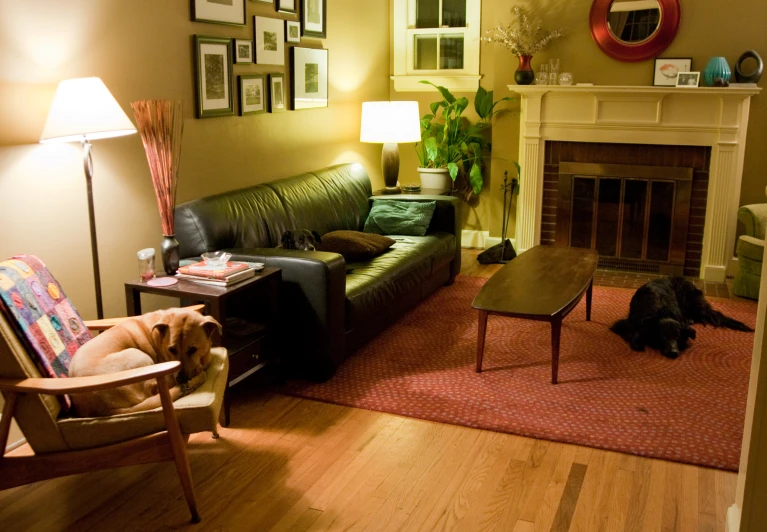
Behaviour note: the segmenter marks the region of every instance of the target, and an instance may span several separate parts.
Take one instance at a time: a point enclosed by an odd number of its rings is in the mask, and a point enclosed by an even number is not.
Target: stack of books
[[[176,277],[206,284],[226,287],[248,279],[254,277],[256,272],[247,263],[241,262],[228,262],[223,265],[212,266],[202,261],[189,265],[180,267],[177,272]]]

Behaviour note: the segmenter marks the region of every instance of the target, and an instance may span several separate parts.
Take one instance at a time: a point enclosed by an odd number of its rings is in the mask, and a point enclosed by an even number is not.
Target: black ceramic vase
[[[169,275],[175,275],[179,266],[179,244],[174,235],[165,235],[161,244],[161,253],[165,271]]]
[[[529,85],[534,81],[535,77],[534,72],[531,66],[531,62],[532,56],[522,55],[518,57],[519,59],[519,65],[515,73],[515,82],[519,85]]]

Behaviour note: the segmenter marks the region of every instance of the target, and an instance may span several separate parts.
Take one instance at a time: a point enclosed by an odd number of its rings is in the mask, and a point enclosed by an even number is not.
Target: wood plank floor
[[[142,531],[176,529],[208,530],[496,530],[514,532],[543,531],[724,531],[725,513],[735,496],[736,474],[570,445],[454,426],[282,396],[242,386],[235,389],[231,427],[221,430],[221,439],[212,441],[209,434],[196,434],[190,440],[190,458],[202,523],[191,525],[173,464],[141,466],[63,478],[0,492],[0,530]],[[481,267],[476,264],[473,251],[464,255],[464,274],[488,276],[495,267]]]

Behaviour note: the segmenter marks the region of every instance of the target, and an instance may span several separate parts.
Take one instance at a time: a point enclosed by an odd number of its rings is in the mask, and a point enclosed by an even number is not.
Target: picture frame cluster
[[[236,106],[241,116],[315,108],[328,106],[328,53],[326,49],[300,46],[303,37],[325,39],[327,34],[327,0],[191,0],[192,21],[247,27],[248,4],[252,4],[256,13],[252,17],[252,38],[229,38],[200,35],[193,35],[196,84],[196,118],[206,118],[234,115]],[[289,72],[244,72],[238,75],[235,94],[234,69],[248,68],[242,65],[257,65],[285,69],[286,47],[289,51]],[[269,16],[258,4],[272,4],[277,17]],[[290,83],[289,103],[286,76]],[[238,107],[234,102],[235,96],[238,100]],[[284,19],[282,15],[295,18]]]
[[[691,71],[692,63],[692,58],[656,58],[654,64],[654,69],[653,86],[667,86],[682,87],[686,88],[699,86],[700,72],[695,72]]]

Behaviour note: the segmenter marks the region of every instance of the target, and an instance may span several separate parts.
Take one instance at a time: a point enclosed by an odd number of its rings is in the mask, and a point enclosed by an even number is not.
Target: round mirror
[[[660,5],[657,0],[613,0],[607,19],[608,27],[614,38],[625,43],[637,43],[647,40],[656,32],[660,25],[661,14]]]
[[[676,34],[680,18],[679,0],[593,0],[590,16],[590,24],[592,36],[597,44],[607,55],[621,61],[634,62],[654,58],[670,44]]]

